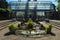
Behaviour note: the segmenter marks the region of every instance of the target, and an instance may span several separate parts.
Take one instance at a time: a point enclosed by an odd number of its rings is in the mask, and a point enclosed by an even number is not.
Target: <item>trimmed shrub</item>
[[[49,26],[45,27],[45,30],[47,34],[51,33],[52,25],[53,24],[49,24],[47,25]]]
[[[32,29],[34,25],[34,23],[32,19],[29,19],[27,23],[28,23],[28,27],[26,28],[31,29]]]
[[[9,27],[10,32],[16,32],[14,31],[19,30],[19,27],[14,24],[10,24]]]
[[[27,23],[33,25],[34,25],[34,23],[32,19],[29,19]]]

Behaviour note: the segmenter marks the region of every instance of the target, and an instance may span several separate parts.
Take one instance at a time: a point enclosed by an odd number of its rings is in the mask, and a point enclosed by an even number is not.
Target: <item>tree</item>
[[[9,9],[4,8],[0,8],[0,19],[8,19],[13,18],[13,14],[12,16],[13,12],[13,11]]]
[[[60,11],[60,4],[59,2],[57,7],[58,11]]]
[[[58,2],[60,2],[60,0],[55,0]]]
[[[58,3],[57,8],[59,12],[60,10],[60,0],[56,0]]]
[[[7,4],[6,0],[0,0],[0,8],[8,8],[8,2]]]

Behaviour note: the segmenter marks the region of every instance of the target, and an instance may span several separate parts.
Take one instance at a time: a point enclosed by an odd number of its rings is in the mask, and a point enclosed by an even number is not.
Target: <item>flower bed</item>
[[[38,36],[41,35],[39,36],[45,35],[51,33],[52,26],[53,25],[49,24],[44,25],[44,23],[38,24],[34,22],[30,19],[29,21],[21,24],[18,24],[18,26],[13,24],[9,26],[9,30],[12,32],[15,32],[16,35],[23,35],[27,36],[32,37],[36,36],[36,38],[38,34]]]

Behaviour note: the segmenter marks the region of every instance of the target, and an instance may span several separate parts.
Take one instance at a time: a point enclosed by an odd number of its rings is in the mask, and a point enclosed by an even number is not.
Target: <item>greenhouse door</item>
[[[21,11],[18,11],[16,14],[16,19],[19,20],[23,20],[25,12]]]
[[[43,11],[37,11],[37,16],[38,20],[44,20],[45,16],[45,12]]]
[[[32,11],[28,11],[28,16],[29,18],[33,18],[34,14],[34,12]]]

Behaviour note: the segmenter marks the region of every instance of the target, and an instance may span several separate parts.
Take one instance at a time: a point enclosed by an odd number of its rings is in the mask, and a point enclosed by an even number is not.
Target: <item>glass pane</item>
[[[37,5],[37,9],[50,9],[50,4],[42,3],[38,3]]]
[[[12,10],[13,9],[17,9],[17,10],[21,9],[25,9],[26,5],[26,2],[13,2],[11,5]]]
[[[44,11],[39,11],[41,12],[37,12],[37,16],[45,16]]]
[[[11,9],[15,9],[15,6],[11,6]]]
[[[55,6],[51,5],[51,9],[54,9],[54,7]]]
[[[28,11],[28,15],[32,15],[34,13],[32,11]]]
[[[24,17],[24,14],[26,13],[19,11],[21,12],[17,12],[16,16],[19,18],[20,17]]]
[[[29,2],[29,9],[34,9],[35,6],[37,2]]]
[[[28,1],[26,0],[20,0],[23,1]]]
[[[19,9],[25,9],[27,7],[23,6],[19,6],[18,10]]]

